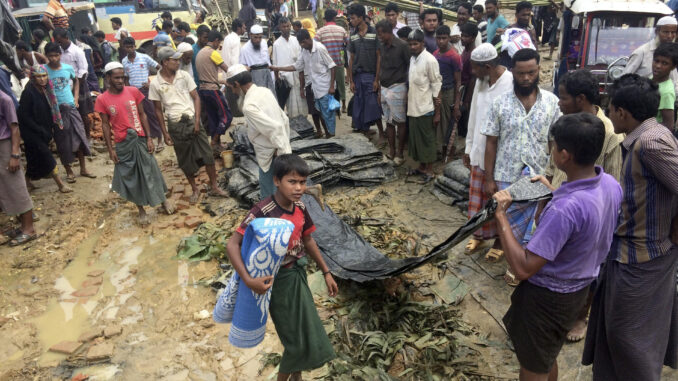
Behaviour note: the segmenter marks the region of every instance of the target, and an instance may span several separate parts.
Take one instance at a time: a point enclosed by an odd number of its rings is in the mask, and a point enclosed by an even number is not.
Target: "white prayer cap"
[[[236,64],[229,67],[227,72],[226,74],[226,78],[227,80],[243,72],[247,72],[247,68],[245,65],[241,64]]]
[[[665,16],[661,18],[658,21],[656,25],[657,27],[667,25],[678,25],[678,20],[673,16]]]
[[[123,69],[123,65],[119,62],[115,61],[113,62],[109,62],[109,63],[105,65],[104,72],[105,73],[107,73],[115,69]]]
[[[490,43],[484,43],[474,48],[471,54],[471,60],[475,62],[486,62],[491,61],[497,58],[498,56],[496,48]]]
[[[263,34],[263,29],[260,25],[256,24],[252,26],[250,30],[250,34]]]
[[[183,42],[178,45],[177,46],[177,52],[182,53],[189,52],[187,51],[192,51],[193,49],[190,43]]]
[[[460,28],[456,27],[455,27],[451,29],[450,37],[451,36],[461,36],[461,33]]]

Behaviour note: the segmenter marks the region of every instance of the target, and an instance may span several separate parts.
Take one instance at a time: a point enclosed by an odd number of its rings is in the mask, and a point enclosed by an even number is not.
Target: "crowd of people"
[[[505,281],[516,288],[504,321],[521,367],[521,380],[557,380],[557,357],[565,342],[586,339],[583,364],[593,364],[593,379],[660,379],[663,364],[678,368],[678,306],[675,280],[678,257],[678,141],[674,136],[678,57],[677,20],[669,15],[656,23],[656,37],[632,53],[624,75],[608,88],[609,110],[602,109],[597,78],[588,70],[573,70],[559,80],[558,96],[539,87],[540,59],[531,2],[517,3],[513,25],[500,14],[497,0],[485,0],[485,7],[462,2],[457,11],[458,21],[452,28],[444,24],[440,9],[422,7],[415,20],[392,2],[385,7],[385,18],[374,25],[361,4],[347,7],[348,30],[337,24],[337,11],[325,9],[323,26],[316,31],[311,20],[294,21],[283,15],[275,20],[279,35],[269,51],[262,27],[251,17],[252,4],[247,0],[226,37],[204,23],[205,13],[199,13],[193,26],[164,14],[151,54],[141,53],[120,19],[112,18],[118,50],[99,32],[70,41],[61,15],[50,18],[52,40],[43,32],[35,32],[32,46],[17,42],[17,55],[31,77],[15,105],[10,94],[0,93],[0,160],[9,164],[0,168],[0,205],[5,213],[18,216],[20,227],[7,232],[15,246],[36,238],[30,194],[31,180],[51,177],[62,193],[73,191],[60,177],[49,144],[54,141],[69,184],[77,182],[71,165],[78,159],[80,177],[96,178],[87,168],[86,156],[90,155],[92,112],[101,117],[105,142],[115,169],[111,189],[138,207],[140,224],[151,223],[144,207],[161,205],[166,213],[173,213],[163,175],[153,155],[165,146],[173,146],[178,164],[192,189],[190,203],[198,202],[197,172],[204,166],[209,178],[209,196],[228,196],[218,185],[214,158],[224,148],[222,138],[236,116],[244,116],[259,167],[260,200],[229,244],[228,252],[238,273],[255,292],[264,293],[271,285],[272,278],[251,278],[238,260],[243,233],[252,218],[265,216],[290,219],[295,225],[295,240],[284,262],[289,269],[308,252],[323,271],[330,294],[338,290],[310,235],[314,228],[301,200],[309,170],[304,161],[291,154],[289,118],[311,115],[319,139],[337,135],[336,118],[348,113],[354,132],[377,138],[386,145],[386,157],[398,167],[406,162],[405,151],[415,164],[406,173],[426,184],[435,176],[433,163],[461,156],[470,173],[468,215],[472,217],[494,198],[497,218],[476,231],[464,250],[470,254],[488,246],[487,261],[507,260]],[[299,378],[301,371],[321,365],[335,356],[304,293],[305,307],[270,309],[284,347],[279,379]],[[554,197],[548,202],[513,203],[507,187],[526,176],[551,188]],[[302,315],[311,317],[313,328],[288,323]],[[465,135],[464,153],[457,152],[457,135]],[[21,170],[21,139],[25,147],[26,173]],[[89,93],[94,89],[103,90],[93,103]]]

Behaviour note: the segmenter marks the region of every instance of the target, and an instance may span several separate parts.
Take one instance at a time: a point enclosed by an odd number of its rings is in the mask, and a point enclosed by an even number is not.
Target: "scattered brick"
[[[114,347],[112,343],[105,342],[101,343],[91,346],[89,349],[86,356],[87,360],[93,361],[94,360],[101,360],[108,359],[113,356],[113,351]]]
[[[122,333],[122,327],[118,325],[114,326],[110,326],[105,328],[104,331],[104,335],[107,339],[114,336],[119,335]]]
[[[178,212],[179,211],[187,209],[191,207],[189,203],[183,200],[180,200],[175,202],[175,208]]]
[[[101,328],[95,329],[82,333],[78,339],[79,342],[88,342],[103,335],[103,330]]]
[[[99,286],[88,286],[90,287],[85,287],[75,291],[70,295],[77,297],[89,297],[93,296],[97,294],[99,289]]]
[[[82,283],[82,287],[84,288],[92,286],[98,286],[102,284],[103,282],[103,277],[101,276],[97,276],[99,277],[92,277],[87,279]]]
[[[67,341],[63,341],[56,344],[49,348],[49,351],[70,355],[76,352],[83,344],[79,342]]]
[[[86,275],[89,277],[96,277],[101,276],[104,272],[104,270],[93,270]]]
[[[184,221],[184,226],[188,228],[194,228],[201,224],[202,223],[202,219],[198,217],[192,216],[188,216]]]

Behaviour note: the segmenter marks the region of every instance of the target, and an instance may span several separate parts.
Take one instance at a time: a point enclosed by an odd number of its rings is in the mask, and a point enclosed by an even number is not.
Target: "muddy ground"
[[[183,209],[172,217],[153,210],[151,226],[143,228],[135,224],[136,208],[109,191],[113,166],[104,152],[88,161],[88,167],[98,179],[78,178],[72,194],[59,194],[52,180],[37,181],[39,188],[33,192],[39,239],[21,247],[0,246],[0,380],[53,380],[82,379],[87,375],[92,380],[270,380],[276,369],[270,365],[264,366],[262,360],[283,349],[269,320],[265,341],[255,349],[241,350],[228,345],[228,325],[215,325],[210,317],[216,294],[206,283],[220,271],[217,261],[187,263],[174,257],[181,238],[191,235],[196,223],[215,222],[227,228],[237,222],[246,211],[238,207],[236,200],[202,198],[200,204]],[[517,379],[518,364],[507,340],[501,319],[509,304],[511,290],[502,279],[505,263],[489,264],[483,259],[484,253],[467,256],[460,245],[450,251],[447,258],[400,277],[396,285],[384,290],[384,300],[398,300],[387,293],[395,290],[396,295],[409,294],[414,298],[428,299],[423,287],[451,273],[462,279],[471,289],[457,307],[462,319],[474,332],[474,338],[483,337],[482,344],[461,336],[458,340],[473,348],[473,363],[463,365],[470,370],[465,375],[477,379]],[[420,256],[448,236],[467,219],[458,208],[441,204],[430,192],[431,186],[409,182],[405,175],[407,164],[397,170],[398,176],[395,181],[372,188],[333,187],[326,191],[328,203],[340,214],[364,214],[380,219],[416,238]],[[579,343],[565,345],[559,359],[562,380],[589,380],[592,369],[578,365],[583,346]],[[173,149],[168,148],[156,156],[174,200],[179,203],[185,197],[183,177],[176,165]],[[352,293],[362,287],[385,288],[382,283],[365,285],[340,282],[340,296],[345,300],[355,299]],[[315,297],[321,316],[329,323],[335,313],[331,302],[322,294]],[[80,348],[65,348],[71,355],[52,352],[49,348],[64,341],[84,342]],[[345,114],[338,122],[338,134],[350,133],[350,119]],[[306,374],[305,379],[327,379],[327,367]],[[1,216],[0,227],[9,226],[9,218]],[[665,372],[666,378],[677,377],[676,372]],[[400,361],[399,367],[406,369],[408,363]],[[219,211],[211,216],[205,210]]]

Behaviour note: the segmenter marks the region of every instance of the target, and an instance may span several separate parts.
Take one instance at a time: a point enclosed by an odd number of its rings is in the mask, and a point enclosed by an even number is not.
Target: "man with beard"
[[[225,72],[229,69],[217,49],[223,40],[222,35],[217,31],[212,30],[208,34],[207,45],[201,49],[196,58],[195,66],[199,74],[200,81],[199,90],[200,101],[205,104],[205,109],[208,119],[208,133],[211,137],[211,142],[212,148],[218,151],[222,149],[220,137],[223,135],[232,122],[232,115],[226,101],[224,94],[220,89],[222,82],[219,81],[219,69]]]
[[[279,29],[282,35],[273,43],[272,58],[272,63],[276,66],[287,66],[294,65],[302,51],[296,36],[290,36],[291,26],[291,21],[286,17],[282,17],[279,22]],[[300,115],[306,115],[308,111],[305,100],[301,97],[299,75],[295,72],[286,72],[284,73],[276,73],[277,81],[282,81],[289,89],[286,95],[281,92],[277,94],[279,105],[283,108],[287,105],[287,114],[290,119]]]
[[[125,72],[122,64],[118,62],[110,62],[104,69],[109,86],[108,90],[98,97],[95,106],[95,111],[101,115],[104,136],[108,149],[110,158],[115,164],[111,189],[123,198],[136,204],[139,212],[139,223],[146,226],[150,221],[143,206],[147,205],[154,206],[162,204],[166,213],[170,214],[174,213],[174,208],[166,198],[167,188],[156,160],[152,155],[154,151],[153,140],[148,138],[150,131],[145,112],[141,104],[144,96],[137,88],[124,85]],[[111,132],[116,143],[114,150],[111,138]]]
[[[255,25],[250,28],[250,39],[241,49],[239,63],[248,67],[252,75],[252,79],[257,86],[262,87],[269,88],[274,95],[276,94],[273,74],[269,67],[271,64],[267,46],[266,44],[262,44],[263,30],[260,25]]]
[[[550,92],[539,89],[539,54],[534,49],[521,49],[512,57],[514,85],[513,90],[498,97],[492,102],[486,122],[481,128],[481,133],[486,136],[486,147],[484,156],[485,176],[484,183],[486,195],[490,197],[525,176],[543,175],[548,162],[548,153],[549,129],[561,115],[558,105],[558,98]],[[537,203],[521,203],[521,205],[512,204],[506,213],[513,230],[513,234],[519,242],[529,241],[529,231],[536,211]],[[492,262],[499,260],[504,252],[500,250],[490,250],[485,258]],[[513,275],[507,270],[507,280]],[[509,283],[514,285],[515,281]]]
[[[469,22],[471,15],[472,11],[472,7],[471,3],[467,2],[460,4],[457,10],[457,24],[451,28],[451,35],[459,34],[460,35],[463,33],[461,28]],[[454,44],[455,49],[461,54],[465,51],[465,46],[460,40]],[[475,46],[479,46],[482,42],[482,38],[480,34],[478,34],[475,39]]]
[[[656,25],[655,32],[655,38],[637,48],[630,56],[627,64],[624,68],[624,73],[632,73],[649,78],[652,74],[652,68],[654,52],[661,43],[674,42],[678,29],[678,20],[673,16],[666,16],[659,19]],[[676,94],[678,94],[678,71],[672,69],[670,78],[674,84]]]
[[[515,14],[516,22],[507,28],[519,28],[524,30],[529,33],[531,39],[534,46],[538,46],[538,40],[536,34],[535,28],[530,23],[531,18],[532,14],[532,4],[528,1],[520,1],[516,6]],[[505,30],[502,28],[498,28],[496,31],[497,34],[502,34]]]
[[[272,162],[275,157],[284,154],[291,153],[291,147],[289,141],[290,130],[288,117],[277,105],[277,101],[272,93],[265,88],[254,84],[251,74],[244,65],[236,64],[229,68],[227,75],[227,85],[232,89],[233,93],[240,97],[239,101],[247,123],[247,131],[248,137],[254,148],[255,156],[259,169],[260,199],[272,196],[276,189],[273,180]]]
[[[153,101],[158,119],[164,128],[165,115],[167,119],[167,130],[173,143],[178,164],[184,173],[193,190],[189,201],[195,204],[198,200],[200,192],[195,181],[195,175],[204,165],[210,181],[210,196],[226,197],[228,195],[218,187],[214,158],[206,134],[200,123],[200,100],[192,76],[185,71],[179,69],[182,53],[176,52],[168,46],[158,50],[158,57],[162,67],[150,85],[149,98]]]

